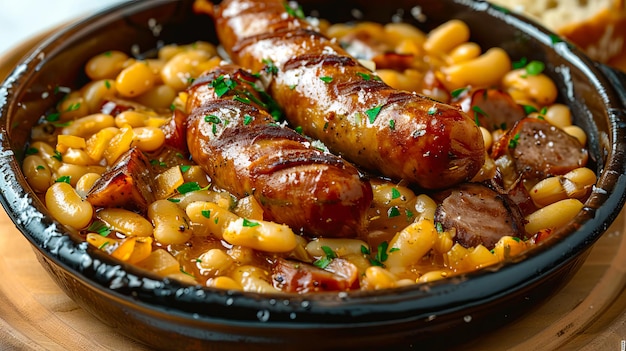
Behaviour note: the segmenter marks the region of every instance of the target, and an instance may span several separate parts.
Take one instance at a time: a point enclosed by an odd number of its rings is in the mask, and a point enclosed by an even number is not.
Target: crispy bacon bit
[[[272,278],[276,287],[284,292],[301,293],[321,292],[330,291],[343,291],[359,288],[358,273],[357,267],[353,264],[346,260],[341,258],[334,258],[325,270],[306,263],[288,260],[279,258],[276,262],[272,269]]]
[[[138,148],[133,148],[121,156],[114,166],[108,171],[93,185],[86,198],[92,205],[100,207],[122,207],[130,209],[135,209],[145,213],[148,205],[156,200],[153,191],[154,187],[152,183],[154,176],[150,163],[146,156]]]

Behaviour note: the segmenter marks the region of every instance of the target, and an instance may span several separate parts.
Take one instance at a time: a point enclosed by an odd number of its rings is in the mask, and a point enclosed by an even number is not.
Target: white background
[[[0,56],[23,41],[41,32],[76,19],[84,18],[102,9],[124,2],[124,0],[2,0],[0,6]]]

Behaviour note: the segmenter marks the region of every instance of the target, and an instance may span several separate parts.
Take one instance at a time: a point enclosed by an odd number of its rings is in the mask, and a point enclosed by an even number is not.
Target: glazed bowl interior
[[[310,295],[265,295],[216,290],[169,281],[118,261],[84,243],[78,233],[63,226],[51,218],[43,203],[30,188],[20,169],[32,127],[61,98],[52,94],[57,86],[76,88],[88,82],[82,68],[90,57],[108,50],[119,50],[149,56],[156,48],[169,43],[188,43],[199,40],[217,43],[211,19],[192,12],[191,1],[133,2],[116,7],[55,34],[36,47],[14,70],[0,88],[0,99],[2,154],[1,182],[3,206],[16,225],[32,244],[41,262],[60,286],[85,309],[134,338],[159,348],[175,347],[185,340],[189,349],[200,349],[208,342],[215,346],[260,347],[278,344],[312,348],[321,337],[333,337],[333,346],[345,348],[421,344],[442,345],[453,341],[440,339],[449,328],[457,328],[457,342],[513,319],[537,305],[559,289],[581,265],[589,249],[618,214],[624,202],[625,182],[624,178],[625,116],[623,90],[615,73],[589,60],[577,50],[535,24],[481,1],[459,0],[433,1],[310,1],[300,1],[305,10],[336,23],[359,19],[386,22],[399,19],[412,23],[426,31],[452,18],[462,19],[471,27],[472,39],[485,49],[496,46],[505,48],[514,61],[524,57],[545,62],[547,72],[559,88],[560,101],[571,106],[575,122],[588,133],[591,159],[589,167],[598,172],[599,181],[584,209],[575,219],[546,242],[514,262],[508,262],[473,273],[433,283],[382,291]],[[247,341],[253,344],[241,346],[238,341]],[[466,323],[469,315],[474,322]]]

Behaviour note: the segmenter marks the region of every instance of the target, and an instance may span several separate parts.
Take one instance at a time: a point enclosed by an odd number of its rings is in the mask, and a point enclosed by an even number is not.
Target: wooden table
[[[586,262],[568,285],[539,308],[520,319],[488,335],[481,336],[463,349],[467,350],[492,350],[515,349],[523,351],[559,349],[568,350],[625,350],[626,330],[626,240],[624,234],[626,224],[623,213],[594,246]],[[0,210],[0,294],[0,350],[14,349],[29,350],[149,350],[142,345],[125,337],[117,330],[106,325],[79,307],[60,290],[39,264],[29,243],[15,227],[4,211]],[[40,38],[34,38],[0,58],[0,77],[4,77],[13,65]]]

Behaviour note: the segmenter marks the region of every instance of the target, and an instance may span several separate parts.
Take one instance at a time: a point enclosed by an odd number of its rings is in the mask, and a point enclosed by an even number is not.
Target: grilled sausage
[[[325,143],[329,149],[364,168],[394,179],[404,179],[421,187],[431,189],[443,188],[471,179],[480,169],[484,161],[485,151],[481,133],[471,118],[458,109],[416,94],[393,89],[375,77],[336,42],[325,37],[306,21],[288,13],[284,0],[227,0],[211,10],[220,42],[235,62],[254,71],[265,69],[274,74],[268,91],[283,108],[289,122],[294,126],[302,128],[304,133]]]
[[[312,142],[291,129],[277,125],[274,119],[261,105],[265,104],[256,88],[258,83],[256,77],[234,66],[225,66],[217,68],[196,80],[188,90],[187,110],[189,114],[187,121],[187,142],[192,157],[207,173],[215,184],[239,197],[253,195],[263,207],[266,219],[289,225],[292,229],[316,236],[344,237],[357,235],[364,230],[365,214],[372,200],[372,191],[369,182],[362,179],[357,169],[340,158],[312,146]]]
[[[446,192],[435,213],[435,221],[441,223],[444,229],[448,230],[452,228],[456,229],[455,241],[467,248],[481,244],[491,250],[501,237],[506,235],[523,238],[525,234],[524,227],[524,219],[520,210],[507,196],[499,193],[479,183],[465,183]],[[486,216],[492,217],[486,221]]]
[[[516,123],[494,146],[491,156],[495,159],[503,155],[509,155],[514,162],[517,172],[522,174],[524,178],[536,180],[551,176],[564,174],[572,170],[586,165],[588,158],[588,153],[578,140],[557,127],[544,120],[532,118],[524,118]]]

